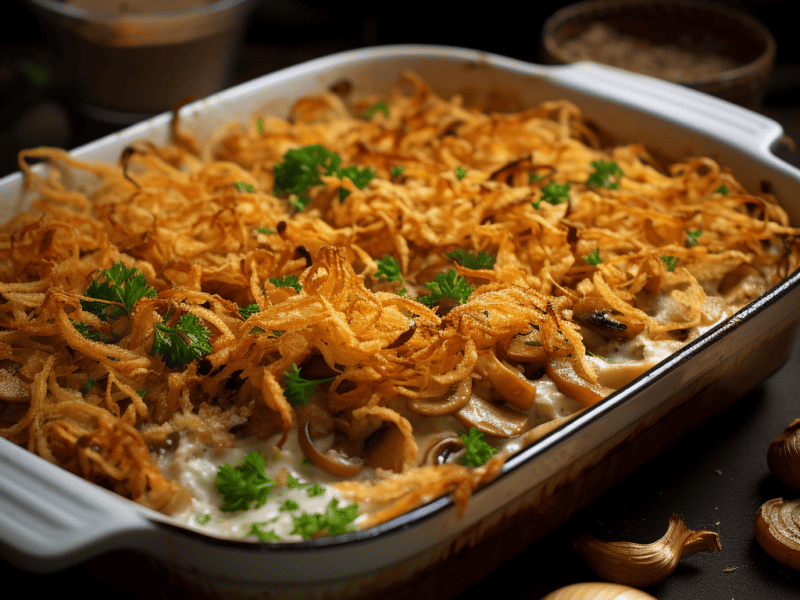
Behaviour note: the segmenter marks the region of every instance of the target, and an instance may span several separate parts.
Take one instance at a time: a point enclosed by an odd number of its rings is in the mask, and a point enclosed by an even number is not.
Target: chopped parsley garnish
[[[373,116],[379,112],[383,114],[387,118],[389,118],[389,106],[385,100],[380,100],[365,111],[363,118],[368,120],[372,118]]]
[[[254,186],[246,182],[240,181],[233,184],[235,188],[239,191],[253,193],[256,191]]]
[[[354,522],[358,514],[358,504],[352,504],[338,509],[338,500],[334,498],[328,504],[324,513],[315,513],[311,514],[304,512],[298,516],[293,516],[293,528],[290,533],[301,535],[304,540],[320,535],[336,535],[355,530]]]
[[[389,255],[386,255],[377,262],[378,268],[376,272],[376,276],[379,282],[384,283],[390,281],[403,281],[402,273],[401,273],[399,265],[393,257]]]
[[[587,354],[592,357],[597,358],[604,361],[605,362],[610,364],[614,364],[614,359],[609,357],[606,357],[599,355],[587,350]]]
[[[85,296],[95,299],[121,303],[122,306],[100,302],[81,300],[81,305],[83,309],[96,315],[104,321],[118,318],[131,312],[135,303],[143,297],[156,298],[156,292],[153,288],[149,287],[143,274],[135,268],[127,269],[123,262],[118,262],[109,269],[104,270],[101,275],[104,281],[94,280],[88,287]]]
[[[603,160],[599,160],[590,162],[594,170],[589,176],[585,183],[594,187],[600,187],[614,190],[619,189],[619,182],[624,173],[615,161],[611,161],[607,163]]]
[[[275,232],[275,231],[270,228],[266,227],[258,227],[255,229],[257,233],[267,234],[267,235],[276,233]]]
[[[587,255],[582,256],[590,265],[595,266],[599,265],[603,262],[599,254],[599,249],[595,249]]]
[[[405,171],[406,167],[401,165],[402,166],[395,166],[390,169],[390,175],[392,178],[396,178],[400,177],[403,173]]]
[[[100,332],[92,326],[79,322],[72,321],[73,326],[84,338],[95,341],[100,341]]]
[[[724,196],[730,194],[730,189],[724,184],[715,190],[715,193],[718,193]]]
[[[314,481],[306,490],[307,497],[314,497],[319,496],[325,493],[324,488]]]
[[[464,267],[471,269],[493,269],[496,261],[496,256],[488,253],[482,249],[477,255],[475,255],[462,249],[458,249],[452,252],[445,253],[445,256],[452,261]]]
[[[264,133],[265,129],[265,122],[263,118],[261,117],[260,116],[257,120],[256,124],[256,128],[257,132],[259,135]]]
[[[211,352],[212,348],[209,338],[210,330],[202,324],[197,316],[192,314],[184,314],[179,319],[175,327],[171,327],[163,323],[155,323],[154,340],[151,354],[161,354],[167,366],[171,368],[187,365]]]
[[[447,272],[438,274],[433,282],[424,284],[432,293],[417,300],[431,308],[445,298],[449,298],[456,301],[461,304],[466,302],[473,289],[467,282],[466,277],[459,277],[455,269],[449,269]]]
[[[541,188],[541,195],[540,200],[532,203],[533,207],[538,210],[542,201],[546,202],[552,205],[557,205],[569,201],[570,183],[559,184],[554,181],[552,181]]]
[[[264,461],[258,452],[253,451],[247,454],[242,464],[233,467],[226,463],[218,471],[215,481],[215,486],[223,498],[223,503],[220,509],[225,512],[242,511],[262,507],[266,502],[267,495],[275,485],[275,480],[266,473]]]
[[[275,177],[274,193],[279,196],[286,192],[295,196],[291,203],[299,210],[305,209],[310,200],[308,193],[311,188],[323,183],[320,176],[320,171],[326,176],[348,177],[360,189],[364,189],[375,176],[374,171],[368,167],[360,168],[353,166],[341,168],[342,160],[339,154],[328,150],[320,144],[306,145],[298,149],[290,149],[285,153],[283,162],[276,165],[274,169]],[[349,194],[348,190],[340,188],[339,192],[340,200],[344,200]]]
[[[205,525],[211,521],[211,515],[207,513],[199,513],[199,512],[195,514],[195,521],[200,525]]]
[[[529,183],[533,183],[535,182],[542,181],[546,177],[545,175],[541,175],[534,173],[530,173],[528,177],[528,179]]]
[[[297,276],[291,275],[287,275],[281,277],[273,278],[269,278],[269,282],[273,284],[276,288],[289,287],[295,289],[295,291],[299,293],[302,289],[302,284],[300,284]]]
[[[253,535],[257,537],[262,541],[268,542],[271,541],[281,541],[280,536],[272,529],[265,531],[263,528],[275,521],[273,520],[265,522],[257,523],[252,523],[248,531],[248,535]]]
[[[293,363],[292,367],[284,376],[286,386],[284,390],[284,395],[292,406],[302,405],[306,405],[310,400],[311,395],[319,384],[333,381],[334,377],[314,380],[308,380],[301,377],[299,367]]]
[[[469,429],[468,433],[460,435],[465,444],[465,453],[459,458],[458,463],[464,466],[473,467],[483,466],[497,451],[496,449],[483,440],[483,433],[474,426]]]
[[[687,248],[691,248],[697,246],[698,242],[698,238],[703,234],[702,230],[687,230],[686,235],[685,244]]]
[[[462,166],[457,166],[454,170],[455,175],[458,180],[463,180],[466,176],[469,170]]]
[[[244,307],[240,307],[239,310],[240,315],[246,320],[247,319],[254,314],[260,312],[260,306],[256,303],[251,303]]]
[[[279,507],[279,511],[284,512],[288,512],[296,510],[300,508],[300,505],[295,501],[291,499],[286,499],[283,504]]]
[[[287,480],[287,488],[292,489],[301,489],[305,488],[308,497],[313,497],[321,495],[325,492],[324,488],[316,482],[307,482],[303,483],[289,474]]]
[[[673,272],[679,261],[678,257],[672,256],[660,256],[661,260],[665,263],[669,272]]]

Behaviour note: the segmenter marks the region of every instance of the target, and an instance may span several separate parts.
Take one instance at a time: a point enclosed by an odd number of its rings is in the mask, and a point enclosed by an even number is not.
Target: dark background
[[[684,513],[688,527],[719,532],[723,550],[713,555],[699,554],[684,560],[668,580],[645,590],[661,600],[680,600],[691,598],[728,600],[800,598],[800,573],[783,568],[760,549],[752,534],[752,518],[762,502],[774,497],[796,498],[800,492],[786,489],[767,471],[765,455],[769,442],[800,413],[800,341],[786,364],[761,386],[675,446],[570,521],[461,595],[458,600],[504,596],[506,600],[537,600],[554,589],[574,582],[597,580],[572,550],[571,541],[587,531],[604,539],[648,543],[664,534],[671,513]],[[274,2],[263,0],[252,15],[234,76],[237,83],[330,52],[367,46],[396,43],[431,43],[469,47],[536,62],[541,28],[548,15],[569,2],[492,3],[435,5],[429,2],[369,3]],[[0,177],[16,170],[15,156],[21,145],[48,144],[72,148],[112,132],[118,128],[94,122],[72,109],[72,89],[59,69],[58,56],[48,45],[32,16],[24,11],[0,24]],[[154,572],[148,560],[127,554],[111,554],[54,575],[30,575],[0,563],[0,572],[7,584],[44,594],[73,589],[86,600],[112,597],[187,599],[189,595]],[[789,0],[730,0],[721,3],[746,11],[767,25],[778,40],[777,60],[761,111],[780,122],[790,136],[800,140],[800,46],[797,42],[797,24]],[[20,63],[34,61],[47,67],[52,76],[45,84],[34,85],[20,73]],[[800,167],[797,154],[787,158]]]

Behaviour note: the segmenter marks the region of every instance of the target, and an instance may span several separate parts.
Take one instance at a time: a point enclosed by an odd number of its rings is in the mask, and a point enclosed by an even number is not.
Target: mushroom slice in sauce
[[[413,398],[408,400],[407,407],[412,411],[418,414],[429,416],[439,416],[455,412],[466,406],[469,401],[472,394],[472,377],[467,377],[454,386],[452,392],[443,398]]]
[[[581,378],[576,372],[571,361],[566,358],[553,358],[547,363],[546,373],[562,393],[586,406],[594,405],[615,390],[596,383],[590,383]]]
[[[475,370],[490,381],[495,391],[507,402],[523,410],[528,410],[533,406],[536,394],[536,384],[529,380],[521,373],[501,360],[492,352],[484,352],[479,355],[476,363]]]
[[[315,445],[310,433],[311,423],[310,419],[302,423],[298,429],[298,438],[299,444],[305,456],[315,465],[332,475],[344,478],[351,478],[356,476],[360,472],[363,467],[363,462],[359,459],[348,457],[334,451],[322,452]]]
[[[465,452],[465,443],[460,437],[452,433],[444,433],[433,440],[425,453],[421,464],[435,466],[441,464],[456,462],[459,457]]]
[[[496,405],[478,396],[473,393],[467,406],[455,413],[456,417],[467,430],[474,426],[484,433],[498,437],[512,437],[520,434],[527,428],[528,417],[502,405]]]
[[[606,305],[603,299],[592,297],[580,299],[573,307],[573,316],[575,320],[599,333],[607,338],[622,339],[631,339],[644,330],[644,324],[633,320]]]

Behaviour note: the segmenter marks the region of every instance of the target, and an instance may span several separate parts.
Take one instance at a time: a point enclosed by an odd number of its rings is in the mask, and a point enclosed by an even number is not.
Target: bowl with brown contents
[[[757,108],[763,95],[775,57],[777,43],[767,27],[748,15],[720,4],[679,0],[593,0],[570,5],[554,13],[545,23],[542,34],[542,61],[553,64],[565,64],[587,60],[609,65],[675,82],[751,108]]]

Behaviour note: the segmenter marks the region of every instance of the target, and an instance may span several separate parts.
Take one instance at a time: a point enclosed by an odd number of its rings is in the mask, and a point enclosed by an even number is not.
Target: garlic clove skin
[[[587,582],[568,585],[552,592],[541,600],[656,600],[654,597],[642,591],[632,587],[619,584],[603,582]]]
[[[718,534],[708,531],[694,531],[687,528],[681,515],[671,515],[667,532],[661,539],[650,544],[640,544],[628,542],[605,542],[587,534],[575,541],[573,545],[587,564],[598,576],[607,581],[634,587],[645,587],[661,581],[668,577],[675,569],[680,560],[700,551],[714,552],[722,549]]]
[[[789,426],[771,442],[767,452],[767,464],[772,473],[785,484],[794,488],[800,488],[800,419],[795,419]]]
[[[781,564],[792,569],[800,571],[800,499],[788,502],[781,498],[766,501],[757,511],[754,521],[754,530],[755,536],[764,551]]]

